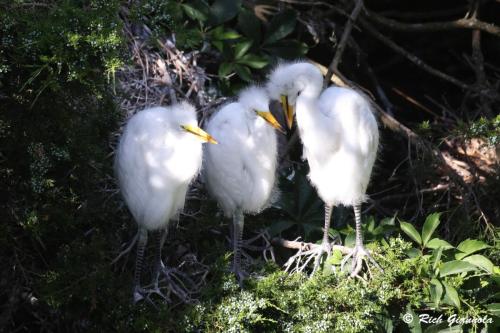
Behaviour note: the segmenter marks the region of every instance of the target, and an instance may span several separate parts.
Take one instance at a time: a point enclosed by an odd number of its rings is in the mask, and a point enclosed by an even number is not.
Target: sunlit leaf
[[[490,303],[492,304],[488,304],[485,306],[489,313],[497,317],[500,317],[500,303]]]
[[[422,245],[422,240],[420,235],[417,231],[412,224],[408,223],[409,222],[400,221],[400,224],[401,230],[413,240],[419,244],[420,245]]]
[[[478,270],[476,266],[467,262],[460,260],[452,260],[454,261],[445,262],[440,268],[440,276],[442,277],[454,274],[465,272]]]
[[[461,259],[467,256],[468,255],[490,247],[490,246],[482,241],[473,239],[469,239],[462,241],[457,247],[457,249],[462,252],[455,255],[456,260],[457,259]]]
[[[443,282],[443,284],[445,288],[445,297],[449,304],[455,306],[456,308],[460,308],[460,304],[461,304],[457,291],[454,287],[445,282]]]
[[[437,267],[440,261],[442,255],[443,249],[444,248],[440,247],[439,248],[434,251],[433,250],[432,260],[432,262],[431,260],[433,270],[435,270]]]
[[[454,248],[453,246],[444,240],[437,238],[433,238],[428,242],[426,247],[430,249],[436,249],[440,247],[444,249],[443,250]]]
[[[430,281],[431,283],[430,289],[431,295],[431,299],[436,309],[439,308],[439,304],[441,300],[441,298],[443,294],[443,287],[440,281],[434,278]]]
[[[440,221],[439,219],[441,214],[439,213],[435,213],[428,215],[423,226],[422,233],[422,243],[424,247],[426,246],[431,237],[438,225],[439,225]]]
[[[242,41],[244,42],[237,43],[235,46],[234,51],[234,55],[235,59],[238,59],[245,55],[252,45],[252,41]]]
[[[493,273],[494,265],[489,259],[482,255],[476,254],[467,257],[463,259],[462,260],[470,263],[478,267],[483,269],[489,273],[491,274]]]
[[[237,60],[238,63],[247,65],[248,66],[255,69],[260,69],[266,66],[268,63],[267,59],[264,58],[256,55],[251,54],[247,54]]]

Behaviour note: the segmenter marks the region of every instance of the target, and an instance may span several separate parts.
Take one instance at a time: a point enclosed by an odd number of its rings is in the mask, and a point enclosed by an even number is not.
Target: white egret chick
[[[183,208],[188,186],[198,174],[202,163],[202,142],[216,143],[215,139],[198,127],[195,108],[186,102],[166,107],[156,107],[144,110],[136,114],[128,120],[118,146],[115,159],[115,170],[123,197],[138,226],[138,240],[133,292],[134,303],[140,300],[147,294],[154,292],[163,296],[158,288],[158,280],[161,272],[168,278],[170,271],[162,262],[161,251],[170,219],[177,217],[179,212]],[[140,283],[144,252],[148,237],[148,231],[159,230],[154,285],[156,289],[148,291],[140,287]],[[172,290],[178,294],[182,294],[177,286],[173,286]]]
[[[317,67],[307,62],[280,64],[271,74],[267,87],[271,98],[281,101],[288,125],[291,129],[294,114],[296,114],[297,125],[310,171],[308,177],[317,190],[318,194],[325,204],[325,215],[324,230],[321,250],[316,254],[314,270],[318,269],[323,253],[330,254],[331,247],[328,238],[332,208],[336,205],[353,206],[355,217],[356,241],[354,249],[342,262],[342,268],[347,260],[352,257],[351,277],[357,275],[361,269],[363,260],[368,258],[375,266],[379,266],[364,247],[361,229],[361,203],[366,200],[366,192],[377,152],[379,137],[377,122],[373,114],[369,101],[352,89],[339,87],[330,87],[322,92],[323,76]]]
[[[264,88],[252,86],[240,92],[238,101],[224,106],[213,115],[206,126],[206,130],[218,138],[218,145],[212,145],[205,147],[203,172],[208,190],[212,196],[216,198],[226,217],[233,219],[233,232],[232,236],[233,252],[233,264],[232,268],[241,286],[246,274],[241,267],[241,256],[242,236],[244,224],[244,213],[256,214],[265,208],[269,202],[274,188],[277,159],[277,137],[274,129],[282,130],[280,125],[269,111],[269,98]]]

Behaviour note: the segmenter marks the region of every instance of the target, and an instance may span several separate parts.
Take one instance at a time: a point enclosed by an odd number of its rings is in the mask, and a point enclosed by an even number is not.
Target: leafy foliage
[[[341,261],[329,261],[322,273],[310,278],[302,274],[288,275],[273,265],[264,265],[259,273],[260,277],[249,281],[244,290],[240,290],[234,278],[226,273],[216,278],[223,282],[207,290],[202,297],[201,303],[187,310],[182,323],[177,329],[185,331],[225,331],[252,332],[256,331],[305,332],[433,332],[449,326],[440,324],[422,324],[418,322],[418,314],[428,314],[435,317],[455,315],[459,317],[479,317],[488,316],[495,319],[496,324],[490,324],[489,329],[499,326],[498,307],[498,296],[492,292],[498,289],[499,267],[492,264],[486,256],[479,254],[482,259],[456,260],[455,254],[486,250],[485,243],[467,241],[449,249],[414,248],[400,237],[387,237],[384,242],[371,243],[369,247],[382,259],[383,273],[373,271],[374,277],[367,283],[351,279],[337,270]],[[419,235],[421,239],[427,239],[439,224],[439,213],[427,217],[424,230]],[[455,325],[462,329],[479,331],[484,325]],[[417,320],[406,324],[402,315],[412,312]],[[401,231],[414,237],[413,229],[410,233],[406,226]],[[463,252],[459,248],[468,250]]]
[[[308,50],[307,45],[291,37],[295,30],[297,19],[296,13],[292,10],[286,10],[275,15],[267,22],[248,9],[243,7],[241,1],[234,1],[216,0],[211,3],[199,0],[182,2],[172,1],[150,0],[143,5],[135,7],[132,16],[154,28],[153,33],[160,36],[171,33],[175,38],[180,49],[195,49],[201,47],[201,51],[218,58],[218,68],[216,72],[223,93],[234,93],[245,83],[254,81],[256,72],[275,62],[277,58],[293,59],[304,55]]]

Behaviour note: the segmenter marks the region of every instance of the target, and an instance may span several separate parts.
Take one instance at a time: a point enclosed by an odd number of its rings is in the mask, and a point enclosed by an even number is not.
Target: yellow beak
[[[200,138],[203,142],[208,142],[213,144],[217,144],[217,142],[213,137],[203,130],[197,126],[189,125],[181,125],[181,129],[182,128],[186,131],[195,135]]]
[[[261,117],[273,127],[279,131],[284,134],[286,134],[282,127],[276,119],[272,114],[271,112],[261,111],[254,110],[257,114],[257,115]]]
[[[294,106],[290,105],[288,101],[288,96],[284,95],[280,96],[281,103],[285,117],[287,124],[288,128],[291,129],[293,124],[294,108]]]

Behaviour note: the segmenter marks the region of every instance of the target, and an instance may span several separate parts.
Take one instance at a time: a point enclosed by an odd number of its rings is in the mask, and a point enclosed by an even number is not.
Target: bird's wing
[[[241,117],[241,106],[237,103],[231,103],[220,110],[210,119],[206,127],[207,132],[216,138],[219,144],[205,146],[204,175],[210,192],[216,197],[226,213],[233,211],[238,205],[239,207],[244,199],[242,188],[247,181],[247,175],[244,163],[244,153],[241,149],[244,138],[249,135],[248,127]]]
[[[333,93],[335,93],[329,90],[332,88],[327,88],[320,96],[317,103],[317,111],[316,130],[321,137],[318,141],[321,142],[322,150],[327,154],[331,154],[337,152],[343,144],[342,128],[339,124],[338,106]]]
[[[363,155],[376,152],[378,144],[378,132],[377,123],[368,101],[357,92],[349,88],[331,87],[322,92],[318,103],[320,112],[324,115],[325,126],[330,127],[335,134],[337,142],[336,148],[345,147],[349,146],[350,151],[357,151]]]
[[[128,206],[138,223],[143,223],[147,225],[160,223],[170,211],[170,206],[164,202],[171,201],[171,193],[174,180],[172,176],[163,166],[163,161],[167,160],[173,153],[173,146],[164,140],[164,130],[157,118],[151,119],[145,115],[134,119],[128,124],[120,141],[115,163],[116,170],[123,195]],[[155,208],[154,212],[151,207]]]

